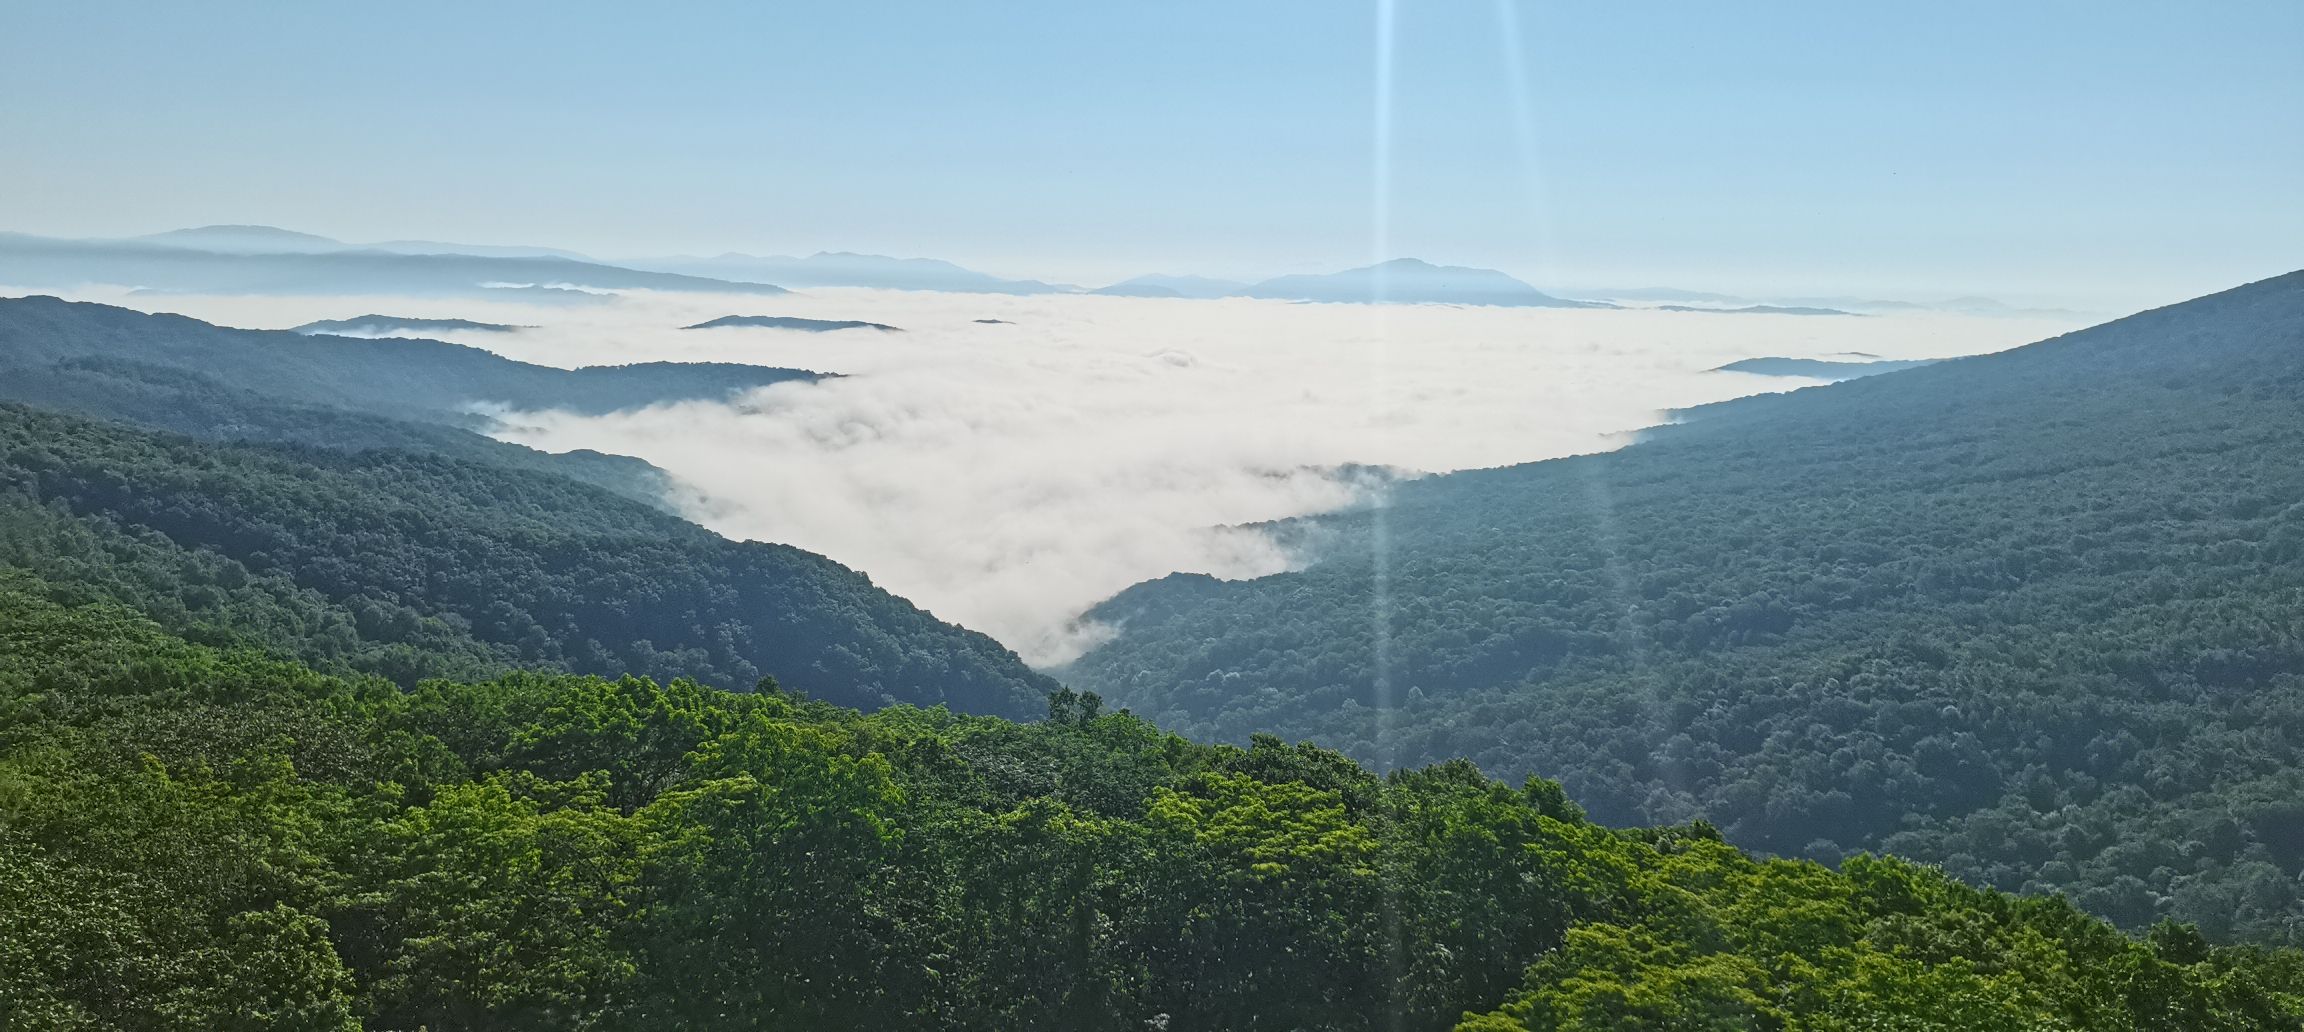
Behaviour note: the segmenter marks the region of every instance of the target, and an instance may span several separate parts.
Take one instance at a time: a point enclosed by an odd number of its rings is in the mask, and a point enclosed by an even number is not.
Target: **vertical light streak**
[[[1371,262],[1369,318],[1370,415],[1379,434],[1392,422],[1387,268],[1383,264],[1392,258],[1390,241],[1396,9],[1394,0],[1375,0],[1372,142]],[[1386,770],[1397,766],[1393,708],[1397,701],[1392,669],[1390,488],[1378,488],[1370,515],[1371,582],[1370,617],[1372,677],[1376,718],[1376,749]],[[1406,958],[1400,895],[1395,888],[1387,888],[1388,983],[1396,993],[1405,978]],[[1397,1032],[1405,1015],[1397,998],[1390,1001],[1387,1025]]]
[[[1389,295],[1385,262],[1389,260],[1391,222],[1395,0],[1377,0],[1375,7],[1374,86],[1372,136],[1371,264],[1376,267],[1371,276],[1369,365],[1370,379],[1370,416],[1380,430],[1392,420],[1388,314],[1384,304]],[[1392,675],[1389,490],[1377,491],[1370,518],[1372,676],[1378,724],[1377,747],[1387,768],[1392,761],[1391,709],[1396,701]]]

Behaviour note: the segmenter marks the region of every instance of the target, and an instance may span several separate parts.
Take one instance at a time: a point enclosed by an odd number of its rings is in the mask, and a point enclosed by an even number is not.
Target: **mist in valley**
[[[625,293],[582,306],[426,297],[268,297],[83,293],[76,296],[247,327],[280,328],[368,313],[518,326],[518,330],[424,332],[524,361],[567,367],[652,361],[728,361],[841,373],[835,380],[768,386],[730,404],[686,403],[601,416],[496,409],[497,437],[551,451],[586,449],[640,456],[674,475],[680,512],[724,535],[789,543],[833,557],[946,619],[990,633],[1036,664],[1063,663],[1105,633],[1077,616],[1131,583],[1185,570],[1236,579],[1276,573],[1317,559],[1300,535],[1283,540],[1252,526],[1362,503],[1383,468],[1405,475],[1509,464],[1619,447],[1671,409],[1823,381],[1709,371],[1749,357],[1934,359],[2012,347],[2073,328],[2067,321],[1926,314],[1843,318],[1685,312],[1151,299],[1058,294],[1021,296],[819,288],[784,297]],[[681,328],[730,315],[879,323],[895,329]]]

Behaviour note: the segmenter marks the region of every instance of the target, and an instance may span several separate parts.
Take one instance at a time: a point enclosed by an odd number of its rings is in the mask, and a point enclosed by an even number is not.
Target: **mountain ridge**
[[[1192,275],[1145,274],[1092,290],[1087,293],[1110,296],[1155,297],[1176,297],[1211,299],[1236,295],[1251,285],[1244,282]]]
[[[1829,858],[1870,848],[1941,864],[1969,882],[2028,892],[2059,891],[2133,929],[2165,917],[2198,922],[2214,937],[2304,943],[2304,894],[2281,890],[2243,907],[2237,898],[2304,870],[2304,841],[2281,832],[2304,760],[2304,724],[2274,714],[2304,710],[2304,630],[2292,621],[2304,571],[2304,273],[2299,271],[2000,352],[1716,406],[1615,452],[1424,478],[1392,489],[1379,538],[1372,511],[1312,520],[1328,545],[1306,569],[1245,582],[1146,582],[1090,612],[1117,632],[1060,674],[1187,734],[1225,739],[1255,731],[1321,739],[1372,762],[1406,764],[1464,755],[1492,772],[1557,777],[1604,821],[1711,820],[1748,849]],[[1379,540],[1389,601],[1381,668],[1369,608]],[[2177,842],[2219,842],[2185,857],[2155,845],[2108,851],[2058,843]],[[2196,772],[2156,793],[2128,792],[2170,762]]]
[[[528,327],[455,318],[429,318],[393,317],[374,313],[342,319],[318,320],[291,327],[291,331],[304,334],[325,333],[376,336],[390,335],[398,336],[407,335],[396,331],[444,331],[511,332]]]
[[[1322,274],[1302,274],[1276,277],[1250,285],[1239,292],[1240,296],[1283,300],[1370,303],[1436,303],[1502,306],[1576,308],[1617,308],[1605,302],[1575,301],[1552,296],[1497,270],[1432,264],[1416,258],[1395,258],[1375,265]]]
[[[756,278],[802,287],[842,287],[1028,295],[1071,292],[1073,288],[1031,280],[1008,279],[978,272],[941,259],[895,257],[854,252],[821,251],[804,257],[727,252],[713,257],[678,256],[630,260],[634,267],[693,275]]]
[[[781,286],[635,269],[551,256],[398,253],[379,249],[309,248],[298,250],[211,250],[149,240],[75,240],[0,232],[0,284],[35,289],[76,289],[93,283],[125,286],[151,292],[274,295],[397,293],[434,296],[488,297],[510,289],[556,288],[599,291],[640,289],[766,295],[789,293]],[[271,227],[211,227],[234,231]]]
[[[0,300],[0,364],[33,368],[87,357],[125,360],[219,377],[281,398],[469,427],[487,422],[471,413],[474,405],[505,404],[517,408],[560,408],[597,413],[678,400],[720,400],[746,390],[787,382],[813,382],[826,373],[726,363],[644,363],[568,370],[517,362],[471,346],[418,338],[364,338],[223,327],[181,315],[144,313],[109,305],[34,296]]]
[[[870,329],[885,332],[902,332],[899,327],[880,323],[858,320],[830,320],[781,316],[757,316],[729,315],[681,327],[685,330],[696,330],[726,328],[765,328],[797,330],[807,332],[828,332],[851,329]]]

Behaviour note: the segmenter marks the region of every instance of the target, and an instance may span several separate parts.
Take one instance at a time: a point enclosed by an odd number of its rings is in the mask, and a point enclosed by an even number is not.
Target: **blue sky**
[[[0,228],[71,235],[131,234],[212,222],[266,222],[351,239],[420,238],[557,245],[605,254],[842,249],[939,256],[1001,272],[1094,283],[1145,271],[1259,275],[1360,265],[1374,253],[1377,8],[1357,3],[846,3],[655,4],[16,4],[0,44]],[[2101,305],[2159,303],[2304,264],[2304,3],[1522,4],[1399,1],[1394,27],[1389,253],[1503,268],[1544,285],[1668,285],[1788,293],[1967,293]]]

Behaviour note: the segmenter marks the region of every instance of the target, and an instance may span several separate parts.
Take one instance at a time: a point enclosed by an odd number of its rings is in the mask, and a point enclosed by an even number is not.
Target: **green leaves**
[[[2165,925],[2140,942],[2058,900],[2025,900],[1964,885],[1929,867],[1859,854],[1841,867],[1746,857],[1706,823],[1622,832],[1591,823],[1554,783],[1501,784],[1464,761],[1376,776],[1332,751],[1260,736],[1246,748],[1197,745],[1072,699],[1061,720],[1036,725],[899,707],[867,715],[776,694],[732,695],[688,683],[524,673],[478,683],[431,682],[407,696],[252,654],[190,644],[113,610],[62,608],[0,588],[0,1010],[12,1027],[68,1029],[807,1030],[1301,1030],[1634,1028],[1935,1029],[2293,1029],[2304,1016],[2304,953],[2218,948],[2189,926]]]
[[[1309,879],[1330,877],[1369,878],[1375,873],[1368,862],[1377,845],[1367,828],[1348,822],[1342,796],[1296,782],[1265,783],[1245,775],[1203,774],[1179,789],[1161,789],[1153,799],[1146,821],[1157,833],[1178,836],[1190,842],[1225,874],[1257,880]]]
[[[409,810],[372,831],[373,840],[359,843],[355,883],[375,886],[345,898],[338,920],[368,933],[361,945],[372,1006],[388,1025],[445,1029],[481,1027],[578,1028],[627,987],[637,968],[616,940],[617,928],[629,919],[639,874],[638,841],[629,819],[603,805],[597,776],[557,785],[523,772],[499,774],[484,782],[446,787],[426,806]]]

